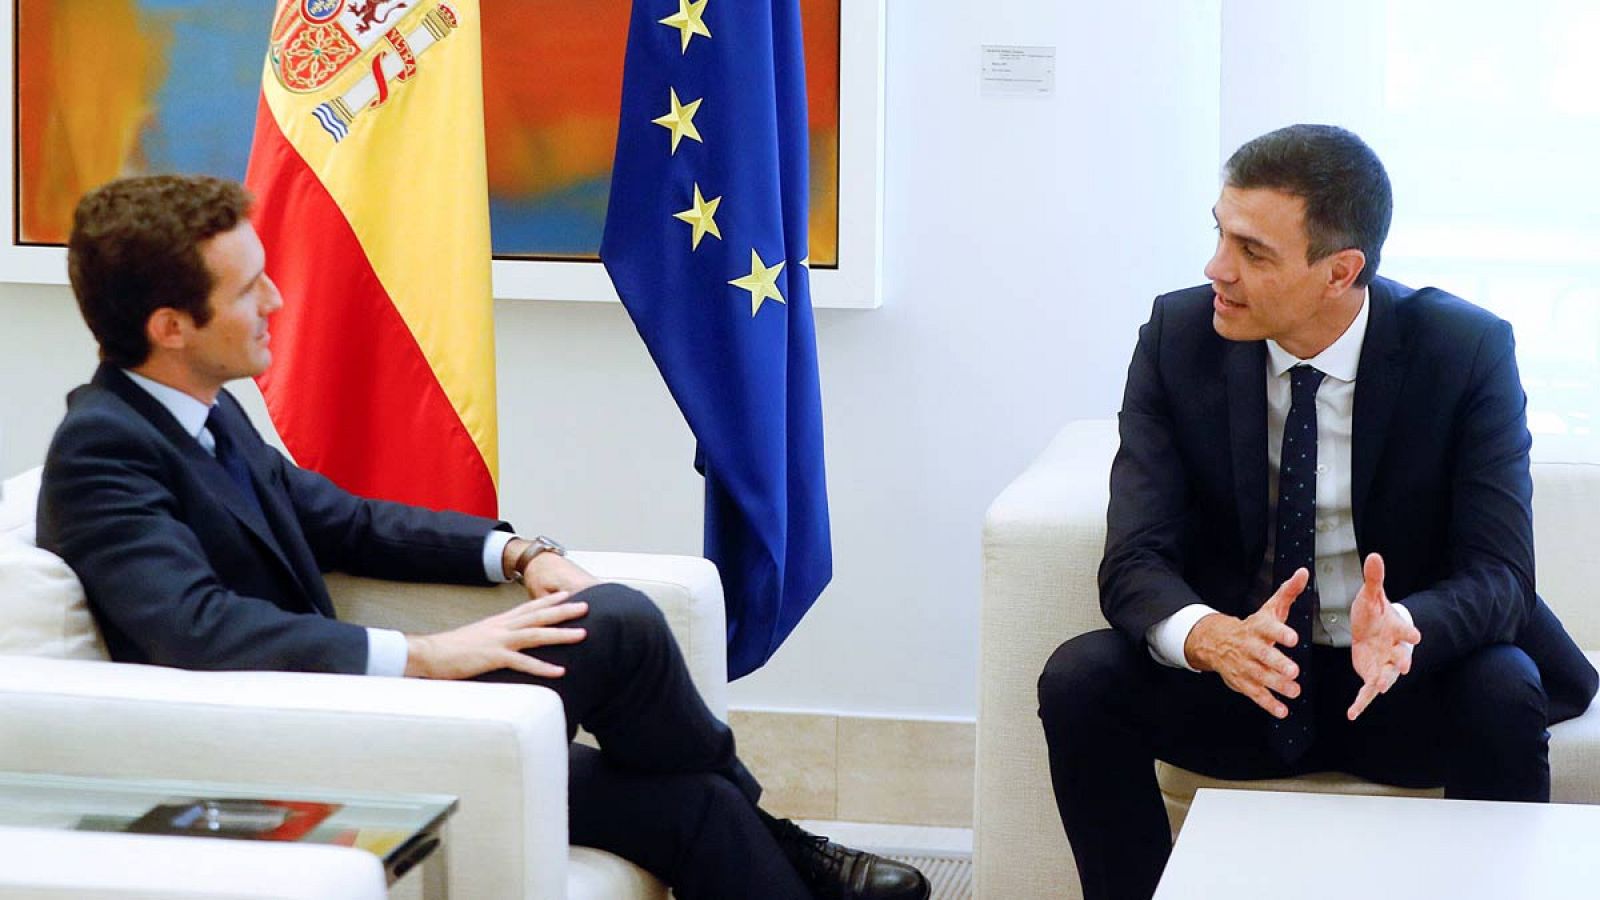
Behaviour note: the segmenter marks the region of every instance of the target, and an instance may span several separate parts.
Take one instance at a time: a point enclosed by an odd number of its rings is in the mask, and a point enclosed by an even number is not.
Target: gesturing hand
[[[1285,624],[1290,608],[1309,582],[1309,572],[1301,567],[1256,612],[1242,620],[1219,613],[1209,615],[1196,622],[1185,642],[1184,652],[1191,665],[1200,671],[1216,671],[1231,689],[1249,698],[1268,713],[1280,719],[1287,716],[1288,709],[1274,694],[1293,699],[1299,695],[1298,668],[1277,646],[1293,647],[1298,639],[1296,632]]]
[[[1372,553],[1367,556],[1363,569],[1363,583],[1351,606],[1352,666],[1364,682],[1347,713],[1348,720],[1355,720],[1379,694],[1387,692],[1399,678],[1410,671],[1413,646],[1421,641],[1420,632],[1403,617],[1388,600],[1383,585],[1385,566],[1380,554]]]
[[[500,613],[450,631],[422,636],[407,635],[408,656],[405,672],[407,676],[441,679],[464,679],[497,669],[512,669],[531,675],[550,678],[560,677],[566,671],[561,667],[541,660],[520,651],[543,646],[578,643],[587,636],[584,628],[553,627],[588,614],[586,602],[565,602],[570,594],[556,591],[524,603]]]

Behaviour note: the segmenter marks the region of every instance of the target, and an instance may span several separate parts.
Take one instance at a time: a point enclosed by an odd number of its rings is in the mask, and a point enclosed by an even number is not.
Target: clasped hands
[[[1190,665],[1201,671],[1215,671],[1231,689],[1247,697],[1276,718],[1284,718],[1289,710],[1278,697],[1294,698],[1300,695],[1298,666],[1278,646],[1294,647],[1299,635],[1285,623],[1290,609],[1309,582],[1309,572],[1301,567],[1254,613],[1242,620],[1219,612],[1205,616],[1193,626],[1183,648]],[[1351,606],[1351,663],[1363,683],[1346,715],[1354,721],[1378,695],[1385,693],[1411,668],[1412,648],[1422,639],[1419,631],[1390,603],[1383,588],[1384,564],[1380,554],[1368,554],[1363,567],[1363,583]]]
[[[510,669],[539,677],[556,678],[566,674],[564,668],[523,652],[545,646],[572,644],[585,640],[586,629],[561,625],[587,615],[589,605],[583,601],[568,602],[571,596],[599,582],[589,573],[558,553],[547,552],[536,555],[523,573],[523,583],[531,599],[512,608],[453,630],[429,635],[407,635],[406,676],[446,679],[465,679],[497,669]],[[521,549],[518,538],[505,548],[512,560]]]

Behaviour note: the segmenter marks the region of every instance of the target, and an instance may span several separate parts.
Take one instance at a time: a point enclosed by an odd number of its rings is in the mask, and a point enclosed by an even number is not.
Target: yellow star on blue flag
[[[658,24],[666,25],[681,30],[681,52],[686,54],[691,40],[695,35],[710,38],[711,34],[703,21],[704,11],[709,0],[698,0],[694,3],[689,0],[679,0],[679,9],[677,13],[659,20]]]
[[[739,278],[729,280],[730,284],[750,292],[751,298],[751,314],[753,318],[759,311],[763,302],[769,298],[781,303],[785,302],[777,286],[777,280],[785,264],[781,259],[772,267],[766,266],[756,251],[751,249],[751,270],[749,274]]]

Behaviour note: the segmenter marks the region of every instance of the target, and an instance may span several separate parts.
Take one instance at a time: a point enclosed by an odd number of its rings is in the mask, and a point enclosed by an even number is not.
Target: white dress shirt
[[[1368,299],[1364,290],[1360,311],[1344,333],[1314,358],[1300,360],[1271,339],[1266,341],[1268,497],[1277,498],[1283,428],[1291,404],[1290,369],[1304,363],[1326,373],[1316,392],[1318,455],[1316,495],[1315,579],[1320,601],[1319,615],[1313,620],[1313,643],[1343,648],[1351,645],[1350,606],[1362,583],[1362,565],[1354,533],[1352,490],[1352,438],[1355,383],[1369,315]],[[1190,668],[1183,650],[1190,632],[1199,619],[1218,611],[1206,604],[1196,602],[1148,628],[1146,636],[1152,657],[1172,667]],[[1261,603],[1277,589],[1272,577],[1276,525],[1275,514],[1267,515],[1267,551],[1256,581],[1255,595]],[[1395,603],[1402,616],[1410,620],[1409,612]]]
[[[211,408],[190,395],[129,370],[121,370],[136,384],[148,393],[169,411],[187,433],[194,437],[207,452],[215,456],[215,441],[206,424]],[[366,674],[394,677],[403,676],[408,658],[408,650],[405,635],[397,630],[365,628],[368,640],[368,660]],[[491,530],[486,538],[483,553],[483,563],[486,580],[493,583],[505,582],[502,559],[505,547],[515,535],[509,532]]]

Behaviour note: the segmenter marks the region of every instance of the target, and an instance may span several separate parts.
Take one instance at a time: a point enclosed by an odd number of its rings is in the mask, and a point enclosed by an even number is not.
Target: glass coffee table
[[[443,825],[459,806],[455,796],[336,791],[217,782],[100,778],[0,772],[0,825],[105,832],[119,832],[327,844],[362,848],[381,858],[390,885],[428,858],[423,874],[425,897],[446,897],[445,853],[434,853],[443,840]]]

